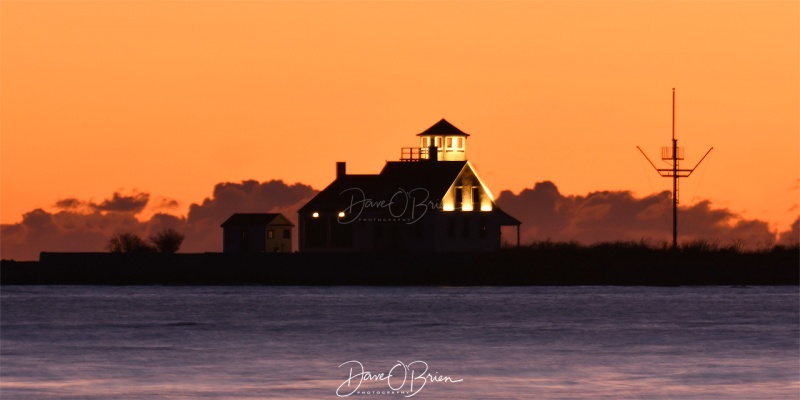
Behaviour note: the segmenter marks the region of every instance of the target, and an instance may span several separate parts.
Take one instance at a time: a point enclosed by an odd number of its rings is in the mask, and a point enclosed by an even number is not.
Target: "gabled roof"
[[[467,163],[467,161],[427,161],[423,160],[418,162],[388,162],[381,172],[376,175],[347,175],[337,178],[297,212],[320,211],[341,211],[351,206],[353,200],[391,201],[396,194],[402,191],[408,192],[415,190],[417,194],[424,194],[425,190],[430,201],[439,202]]]
[[[379,175],[346,175],[339,177],[316,195],[311,200],[298,210],[298,212],[317,211],[340,211],[349,206],[351,197],[348,192],[355,188],[361,189],[365,193],[365,197],[370,197],[370,195],[378,190],[380,179]]]
[[[438,122],[421,133],[417,134],[417,136],[461,136],[468,137],[469,135],[448,122],[443,118]]]
[[[408,190],[419,188],[424,188],[434,197],[440,199],[447,191],[456,179],[468,161],[438,161],[422,160],[418,162],[387,162],[380,174],[380,178],[394,187],[388,188],[395,192],[399,187]]]
[[[221,227],[244,226],[266,226],[275,223],[275,225],[284,225],[295,226],[280,213],[235,213],[224,222],[221,225]]]
[[[469,161],[423,161],[416,162],[388,162],[378,175],[342,175],[320,192],[297,212],[304,213],[315,211],[336,213],[347,210],[352,206],[357,209],[353,202],[368,200],[372,202],[397,202],[400,209],[406,206],[403,194],[413,196],[416,201],[425,201],[439,203],[467,165]],[[519,226],[521,222],[499,209],[495,204],[491,212],[481,212],[482,215],[498,218],[502,226]],[[362,216],[377,217],[399,217],[391,212],[387,207],[372,207]],[[413,207],[409,206],[404,212],[411,212]]]

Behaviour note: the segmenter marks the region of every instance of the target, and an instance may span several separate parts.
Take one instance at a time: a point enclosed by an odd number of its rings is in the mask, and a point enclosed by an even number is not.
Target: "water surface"
[[[432,399],[455,398],[507,399],[520,398],[609,398],[800,399],[800,296],[796,287],[692,287],[688,288],[614,287],[419,288],[408,287],[168,287],[4,286],[0,295],[0,396],[4,399],[258,399],[275,398],[310,399],[337,398],[337,390],[360,364],[374,376],[392,373],[392,380],[365,381],[350,398],[400,398],[416,393],[412,398]],[[402,380],[403,364],[424,360],[432,377],[451,381]],[[358,377],[340,389],[341,396],[357,389]],[[423,363],[412,364],[409,372],[422,373]],[[400,390],[392,393],[389,384]]]

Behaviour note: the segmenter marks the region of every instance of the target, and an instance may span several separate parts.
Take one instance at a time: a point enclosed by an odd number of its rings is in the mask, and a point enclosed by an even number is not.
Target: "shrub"
[[[112,236],[105,248],[110,252],[115,253],[144,253],[157,251],[156,249],[138,236],[132,233],[119,233]]]
[[[166,228],[154,235],[150,236],[149,240],[158,252],[171,254],[178,251],[185,237],[184,235],[171,228]]]

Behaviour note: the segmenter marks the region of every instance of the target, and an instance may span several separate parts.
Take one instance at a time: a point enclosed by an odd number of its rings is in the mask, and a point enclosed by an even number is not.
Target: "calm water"
[[[354,391],[350,398],[402,398],[411,394],[420,399],[593,398],[800,399],[800,297],[796,287],[619,288],[615,287],[437,288],[288,287],[114,287],[44,286],[40,287],[3,287],[0,293],[0,396],[4,399],[252,399],[283,398],[333,399]],[[365,380],[359,388],[357,375],[347,387],[345,380],[361,371],[355,361],[359,362],[373,376],[392,373],[391,380]],[[427,362],[431,376],[453,381],[439,382],[418,378],[425,368],[422,363],[411,364],[403,384],[404,366],[398,363]],[[389,394],[389,383],[402,393]]]

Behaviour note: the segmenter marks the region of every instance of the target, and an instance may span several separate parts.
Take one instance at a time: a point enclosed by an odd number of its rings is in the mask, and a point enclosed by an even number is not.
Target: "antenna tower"
[[[672,208],[673,225],[672,234],[672,245],[673,249],[677,248],[677,217],[679,198],[679,178],[688,178],[713,149],[712,146],[692,169],[683,169],[679,168],[679,161],[684,160],[684,152],[682,147],[678,147],[678,141],[675,136],[675,90],[673,87],[672,92],[672,142],[671,147],[662,147],[662,161],[672,164],[670,168],[657,168],[654,164],[638,145],[637,148],[659,174],[662,177],[668,177],[673,179]]]

